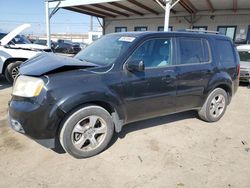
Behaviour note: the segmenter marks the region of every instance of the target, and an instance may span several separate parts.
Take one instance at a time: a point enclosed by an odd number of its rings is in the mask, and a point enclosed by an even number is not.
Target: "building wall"
[[[51,40],[56,42],[57,41],[60,39],[67,40],[69,40],[73,42],[83,42],[89,44],[96,40],[102,36],[102,31],[89,31],[88,33],[80,35],[74,34],[52,34],[51,36]],[[30,38],[35,39],[40,39],[47,40],[47,37],[45,36],[29,36]]]
[[[196,20],[193,26],[207,26],[209,30],[217,31],[217,26],[226,26],[226,25],[230,26],[234,25],[237,26],[236,35],[236,39],[240,38],[242,39],[246,39],[248,30],[248,26],[250,25],[250,10],[249,13],[243,14],[242,15],[235,13],[228,15],[216,15],[218,14],[212,15],[199,15],[193,20]],[[117,18],[109,19],[105,18],[105,34],[115,32],[115,27],[120,27],[124,26],[127,27],[128,31],[134,31],[134,27],[141,26],[147,26],[149,30],[153,31],[157,31],[158,26],[163,26],[164,22],[164,14],[158,16],[150,15],[142,17]],[[176,15],[171,17],[169,25],[173,27],[173,30],[177,30],[181,29],[192,28],[192,24],[189,23],[186,19],[190,21],[190,16],[186,16],[185,20],[184,16],[180,16]]]

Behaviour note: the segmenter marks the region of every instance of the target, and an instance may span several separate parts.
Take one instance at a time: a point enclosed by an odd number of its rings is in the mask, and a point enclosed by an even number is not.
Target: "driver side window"
[[[170,38],[164,39],[151,39],[145,42],[136,49],[131,56],[130,55],[129,61],[134,61],[136,60],[143,61],[146,69],[149,68],[153,68],[164,67],[172,65],[172,59],[171,61],[172,55],[172,43]]]

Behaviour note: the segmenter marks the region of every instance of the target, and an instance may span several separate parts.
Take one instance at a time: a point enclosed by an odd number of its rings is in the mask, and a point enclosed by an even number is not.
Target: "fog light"
[[[13,119],[10,117],[10,125],[12,128],[13,129],[16,131],[21,133],[25,133],[23,127],[22,126],[17,120]]]

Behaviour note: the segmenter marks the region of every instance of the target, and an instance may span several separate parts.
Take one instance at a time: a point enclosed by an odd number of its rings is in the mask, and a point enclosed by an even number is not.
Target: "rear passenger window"
[[[216,40],[216,47],[220,64],[227,67],[227,66],[234,65],[235,63],[234,51],[232,45],[230,41],[226,40]]]
[[[180,60],[179,64],[196,64],[209,62],[210,58],[209,53],[209,49],[207,40],[198,38],[180,38],[178,39],[179,43],[179,48]]]

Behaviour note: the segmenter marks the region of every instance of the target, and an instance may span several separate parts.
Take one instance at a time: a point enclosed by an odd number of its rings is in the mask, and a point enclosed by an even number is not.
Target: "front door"
[[[145,42],[137,48],[126,62],[137,60],[142,60],[145,66],[145,70],[140,72],[130,72],[124,69],[123,79],[125,91],[125,102],[127,114],[127,120],[128,122],[141,119],[145,119],[161,115],[166,114],[175,110],[176,82],[176,71],[174,66],[172,40],[169,38],[164,38],[160,39],[150,39]]]

